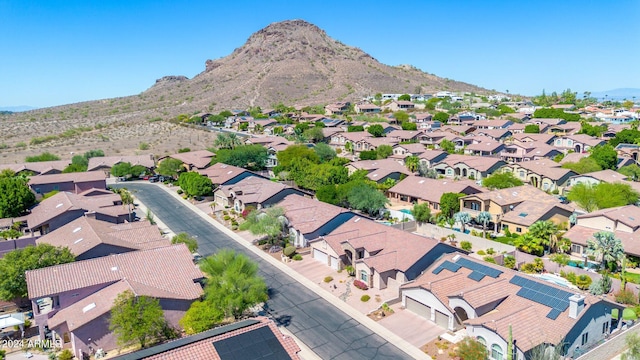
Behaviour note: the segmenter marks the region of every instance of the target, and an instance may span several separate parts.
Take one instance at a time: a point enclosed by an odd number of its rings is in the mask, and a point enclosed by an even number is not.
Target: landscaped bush
[[[224,214],[223,219],[226,221],[230,220],[230,216],[229,215],[225,215]]]
[[[179,189],[175,192],[177,192],[177,194],[183,194],[183,190],[181,189]]]
[[[503,259],[503,265],[508,268],[510,269],[514,269],[516,265],[516,260],[514,256],[506,255],[505,255]]]
[[[493,256],[489,255],[488,255],[483,258],[484,260],[484,261],[495,264],[496,262]]]
[[[461,248],[466,251],[471,251],[472,249],[472,243],[468,241],[462,241],[460,244]]]
[[[364,302],[366,302],[370,300],[370,296],[368,295],[364,295],[361,297],[361,301]]]
[[[486,250],[487,254],[492,255],[496,254],[495,253],[495,250],[493,248],[489,248]]]
[[[291,258],[295,261],[299,261],[303,260],[303,259],[302,255],[298,254],[296,254]]]
[[[634,305],[637,304],[637,298],[633,292],[629,290],[619,290],[615,295],[615,299],[618,303],[630,305]]]
[[[296,250],[296,247],[294,246],[288,246],[284,248],[283,252],[285,256],[290,257],[294,255]]]
[[[354,284],[355,287],[362,290],[366,290],[368,289],[368,285],[363,282],[359,280],[355,280],[353,284]]]
[[[345,268],[345,270],[348,274],[350,276],[355,276],[355,268],[353,266],[349,265],[348,264]]]
[[[575,285],[576,281],[576,274],[574,272],[570,272],[566,274],[566,279],[571,283]]]
[[[486,255],[486,252],[483,250],[479,250],[477,253],[477,254],[483,256],[481,255]]]
[[[592,278],[585,274],[581,274],[583,275],[579,275],[576,279],[576,285],[579,289],[583,290],[588,289],[592,282]]]
[[[326,276],[323,281],[326,283],[328,283],[332,281],[333,281],[333,277],[329,276]]]

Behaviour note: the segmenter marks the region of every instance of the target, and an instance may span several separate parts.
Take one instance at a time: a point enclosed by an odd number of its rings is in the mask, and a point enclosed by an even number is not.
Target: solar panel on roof
[[[557,319],[557,318],[562,312],[557,309],[553,308],[555,309],[551,309],[551,311],[547,314],[547,318],[554,320]]]
[[[440,265],[433,270],[433,274],[439,274],[442,270],[446,269],[452,272],[457,272],[460,268],[461,266],[457,264],[447,261],[445,261]]]
[[[479,264],[473,261],[469,260],[465,258],[459,258],[456,264],[471,270],[479,272],[484,274],[493,278],[497,278],[503,272],[501,271],[482,264]]]
[[[486,275],[482,273],[477,271],[473,271],[468,275],[468,279],[469,278],[476,281],[481,281],[485,276]]]

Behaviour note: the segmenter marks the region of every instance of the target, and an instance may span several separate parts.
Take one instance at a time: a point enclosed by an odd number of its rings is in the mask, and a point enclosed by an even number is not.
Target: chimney
[[[581,312],[584,308],[584,301],[585,297],[583,295],[579,294],[575,294],[569,298],[569,317],[573,319],[577,319]]]

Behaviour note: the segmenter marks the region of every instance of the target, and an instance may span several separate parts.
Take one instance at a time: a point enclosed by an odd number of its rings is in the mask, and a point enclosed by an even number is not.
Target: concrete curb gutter
[[[347,315],[386,340],[408,355],[416,359],[427,359],[431,360],[432,358],[418,348],[408,342],[378,323],[357,311],[350,306],[338,299],[326,290],[299,274],[294,270],[265,253],[226,227],[216,221],[203,211],[181,197],[176,192],[172,191],[162,184],[152,184],[161,188],[170,195],[179,200],[194,212],[221,231],[252,252],[264,260],[270,263],[327,301],[333,304]],[[160,223],[159,219],[155,219]]]

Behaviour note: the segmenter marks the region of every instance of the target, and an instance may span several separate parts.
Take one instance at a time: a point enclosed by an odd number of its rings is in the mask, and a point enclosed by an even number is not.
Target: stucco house
[[[585,292],[578,292],[535,277],[456,253],[445,255],[434,263],[412,282],[401,286],[402,304],[409,310],[450,331],[465,330],[467,335],[476,339],[486,347],[489,359],[502,360],[507,358],[508,340],[513,339],[513,360],[523,360],[530,358],[532,351],[560,346],[562,355],[576,358],[585,350],[601,342],[614,330],[621,326],[622,322],[612,318],[611,311],[616,308],[621,313],[623,306]]]
[[[157,225],[144,221],[116,224],[89,217],[82,216],[55,230],[37,239],[36,244],[46,243],[54,246],[67,247],[75,257],[77,261],[115,254],[167,246],[171,244],[170,240],[162,236]]]
[[[344,208],[295,194],[288,195],[275,206],[283,208],[285,212],[286,223],[293,240],[294,247],[308,247],[309,241],[328,234],[334,230],[343,223],[356,215],[356,214]]]
[[[510,163],[525,161],[529,161],[547,159],[553,159],[562,152],[554,147],[543,142],[535,142],[515,143],[506,145],[500,152],[500,158]]]
[[[211,161],[215,154],[207,150],[199,150],[193,151],[173,154],[168,156],[169,157],[182,161],[187,171],[202,169],[209,167]],[[168,157],[164,157],[159,159],[159,163],[167,158]]]
[[[153,155],[146,155],[116,156],[94,157],[89,159],[87,171],[103,171],[108,178],[111,174],[111,169],[114,165],[122,163],[129,163],[133,166],[139,165],[145,167],[149,172],[155,168],[155,163]]]
[[[76,194],[83,192],[90,189],[106,189],[106,177],[104,173],[100,172],[78,172],[76,173],[67,173],[40,175],[34,176],[29,179],[28,186],[37,194],[45,194],[53,191],[70,192]]]
[[[350,265],[354,267],[356,278],[371,287],[379,289],[383,289],[388,287],[395,288],[402,284],[415,279],[422,271],[443,254],[456,251],[456,248],[431,238],[427,238],[410,233],[357,216],[355,216],[341,225],[329,234],[310,241],[313,259],[325,264],[335,270],[341,269],[345,266]]]
[[[96,349],[101,348],[108,352],[117,348],[116,337],[109,329],[109,321],[110,311],[117,296],[126,291],[131,291],[137,296],[148,296],[158,299],[164,311],[165,318],[171,326],[179,329],[179,321],[192,303],[203,295],[203,290],[201,285],[204,275],[193,263],[192,255],[183,243],[154,249],[130,252],[33,270],[25,272],[29,298],[32,303],[35,321],[39,330],[40,338],[44,340],[46,329],[51,331],[54,338],[69,346],[76,358],[83,358],[83,354],[90,354],[90,348]]]
[[[397,181],[406,176],[413,175],[405,166],[395,159],[387,158],[388,159],[374,160],[364,160],[352,162],[345,165],[348,171],[349,175],[351,175],[358,170],[365,170],[368,172],[367,177],[371,180],[382,183],[388,179],[392,179]]]
[[[58,160],[54,161],[34,162],[23,163],[9,164],[0,164],[0,171],[7,169],[12,171],[18,174],[24,173],[37,175],[54,174],[60,174],[67,167],[71,164],[71,160]]]
[[[565,187],[569,186],[569,179],[573,176],[578,175],[574,171],[560,167],[560,165],[549,159],[534,161],[525,161],[507,165],[502,168],[502,171],[512,172],[515,177],[521,180],[545,191],[559,191],[561,194]]]
[[[554,146],[559,149],[564,150],[573,150],[578,153],[586,152],[593,147],[600,145],[606,144],[605,140],[600,139],[584,134],[575,134],[573,135],[567,135],[558,137],[554,139],[553,147]]]
[[[287,185],[268,180],[261,177],[250,176],[241,180],[234,184],[223,185],[214,191],[214,200],[218,206],[225,207],[230,207],[239,212],[243,212],[248,205],[258,209],[269,207],[283,200],[287,195],[294,194],[304,196],[304,193]]]
[[[627,176],[617,172],[609,169],[583,174],[573,175],[569,180],[569,185],[572,186],[582,183],[583,184],[592,186],[598,184],[602,182],[611,183],[620,182],[626,180]]]
[[[205,169],[199,169],[197,172],[208,177],[212,182],[215,187],[223,185],[229,185],[234,184],[250,176],[265,178],[262,176],[246,169],[222,163],[216,163]]]
[[[499,158],[491,157],[485,157],[453,154],[448,156],[438,163],[431,167],[437,171],[437,173],[449,178],[464,177],[475,180],[480,180],[490,175],[505,165],[507,164]]]
[[[387,196],[393,205],[405,205],[408,207],[415,204],[428,203],[432,214],[440,212],[440,199],[443,194],[449,192],[466,194],[467,195],[479,193],[485,190],[473,181],[469,180],[464,180],[454,181],[450,179],[432,179],[416,176],[408,176],[387,191]]]

